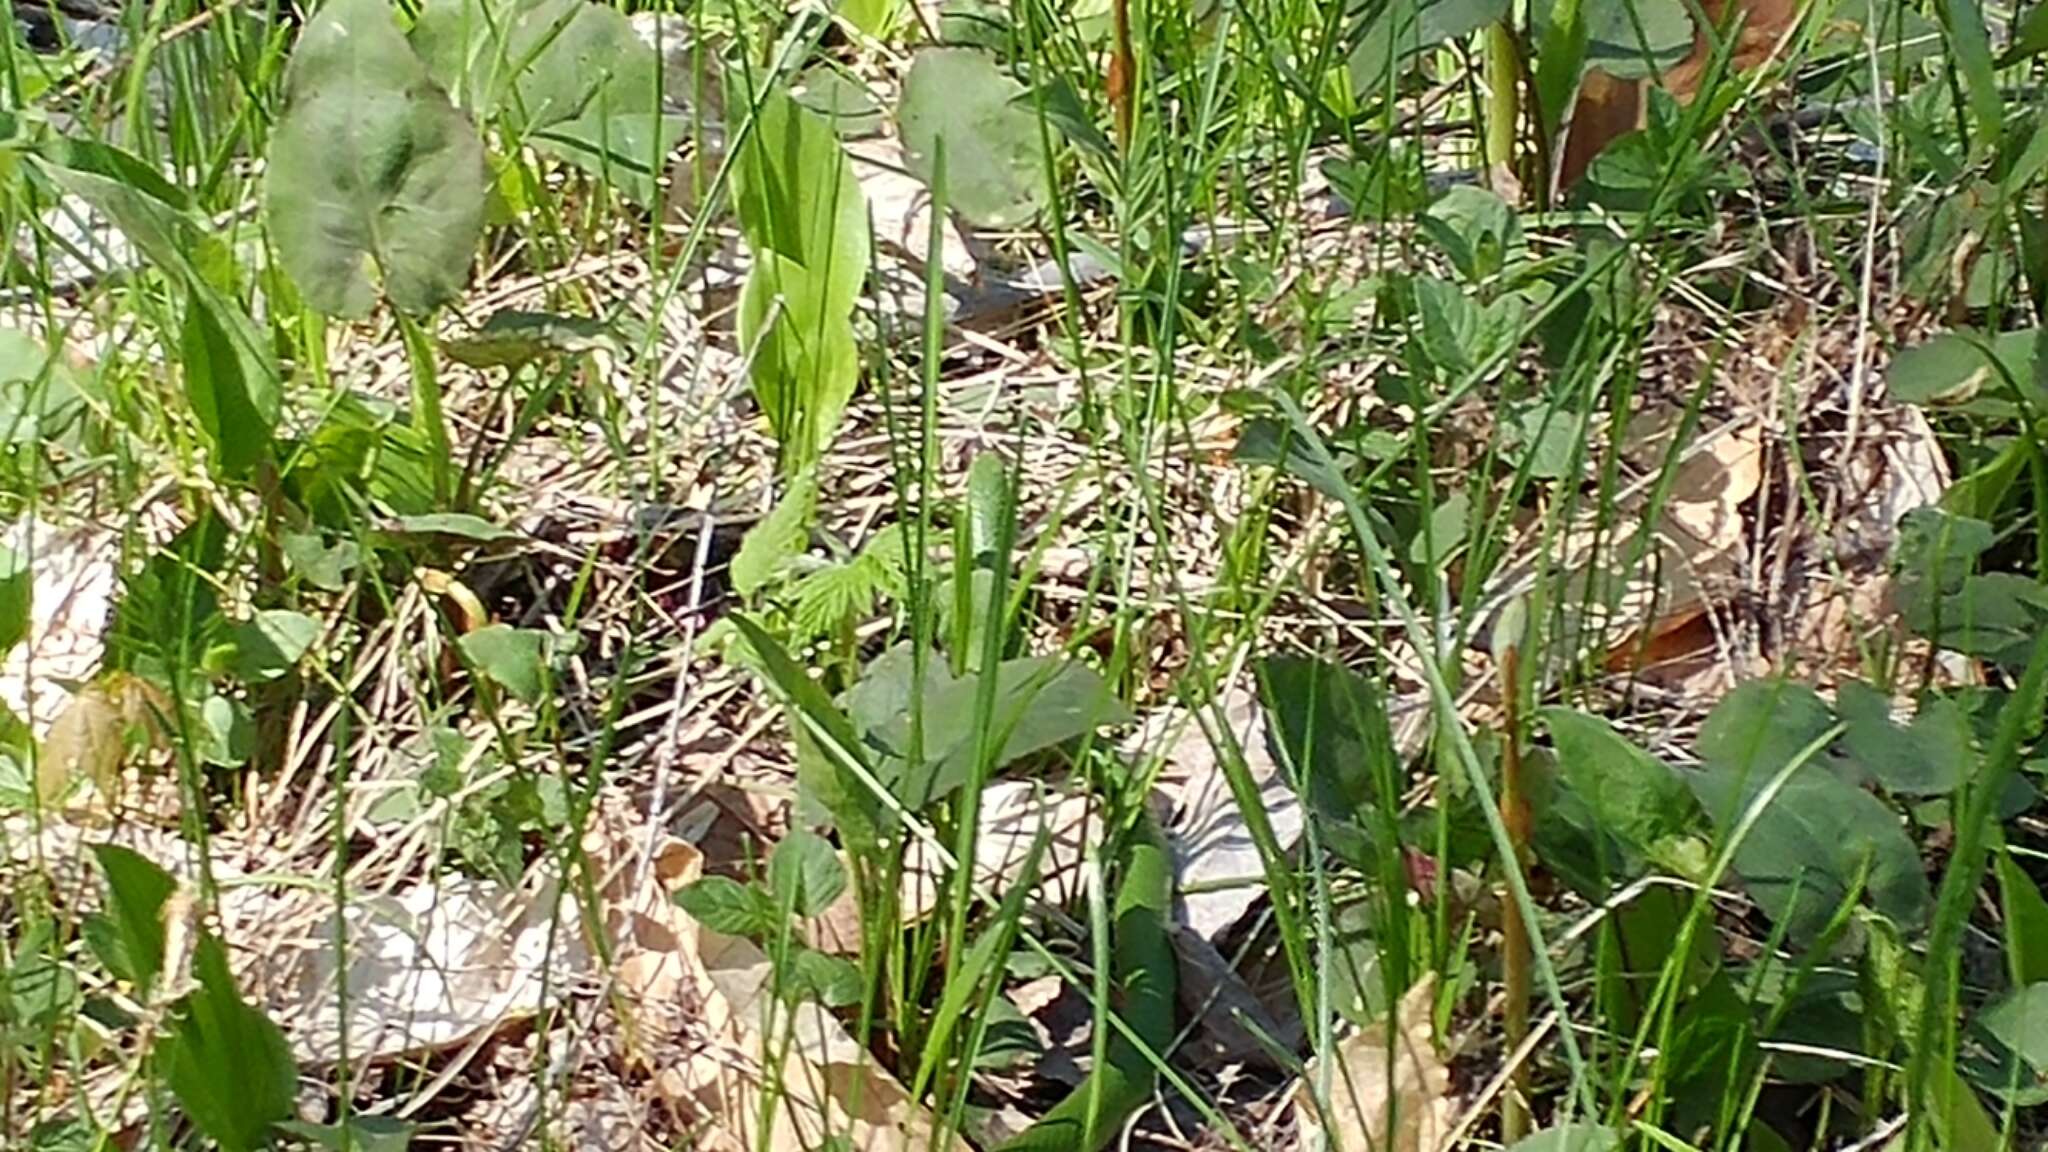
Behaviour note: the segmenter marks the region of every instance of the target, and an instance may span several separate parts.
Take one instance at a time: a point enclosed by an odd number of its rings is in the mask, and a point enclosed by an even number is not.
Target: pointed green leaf
[[[821,915],[845,889],[846,876],[836,850],[822,837],[803,829],[794,829],[775,846],[770,856],[768,872],[770,888],[779,904],[794,909],[797,914],[806,918]]]
[[[107,906],[98,923],[104,927],[86,933],[101,961],[111,971],[134,986],[139,995],[146,997],[163,968],[166,927],[162,919],[164,905],[176,888],[176,882],[160,866],[128,848],[109,843],[91,846],[107,882]]]
[[[2015,985],[2024,985],[2048,982],[2048,901],[2008,850],[2002,851],[1995,858],[1999,881],[2005,948],[2010,975]]]
[[[267,1145],[273,1125],[291,1117],[297,1090],[297,1067],[284,1036],[275,1023],[241,999],[229,970],[225,949],[217,938],[206,933],[195,948],[193,970],[199,987],[178,1001],[168,1032],[159,1043],[160,1066],[177,1102],[194,1125],[227,1152],[253,1152]]]

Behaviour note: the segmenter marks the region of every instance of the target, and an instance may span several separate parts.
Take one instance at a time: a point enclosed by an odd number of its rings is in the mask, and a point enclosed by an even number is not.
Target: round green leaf
[[[502,624],[493,624],[462,636],[459,643],[464,656],[483,674],[526,703],[537,703],[543,694],[545,683],[544,675],[549,655],[549,635],[542,631],[516,628]]]
[[[1036,116],[1017,102],[1026,89],[1001,71],[993,58],[971,48],[928,48],[919,53],[905,82],[897,114],[908,168],[919,180],[931,185],[941,144],[944,152],[944,202],[974,223],[991,228],[1016,227],[1034,218],[1047,198],[1047,170]]]
[[[432,81],[397,26],[385,0],[332,0],[309,25],[288,67],[286,107],[272,140],[265,206],[281,263],[311,306],[330,314],[356,318],[368,313],[378,297],[373,270],[393,304],[409,312],[425,312],[456,297],[464,287],[481,228],[488,181],[481,142],[469,121]]]

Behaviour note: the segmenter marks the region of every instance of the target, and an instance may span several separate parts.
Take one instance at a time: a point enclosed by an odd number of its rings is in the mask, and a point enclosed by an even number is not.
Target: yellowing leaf
[[[1379,1021],[1341,1040],[1335,1048],[1336,1066],[1329,1069],[1330,1087],[1327,1113],[1317,1107],[1313,1095],[1325,1072],[1318,1060],[1310,1060],[1295,1093],[1305,1148],[1324,1148],[1331,1152],[1436,1152],[1451,1130],[1448,1069],[1436,1054],[1431,1034],[1430,1012],[1434,989],[1434,976],[1426,976],[1401,997],[1390,1021]]]
[[[76,694],[51,726],[43,742],[36,773],[38,798],[46,805],[60,805],[73,783],[81,778],[91,779],[102,795],[112,795],[121,765],[125,724],[120,703],[104,686],[89,685]]]

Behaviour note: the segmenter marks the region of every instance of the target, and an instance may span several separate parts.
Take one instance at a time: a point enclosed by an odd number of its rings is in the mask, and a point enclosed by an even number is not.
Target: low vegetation
[[[7,222],[0,377],[0,1145],[25,1149],[1106,1149],[1643,1152],[2038,1149],[2048,1135],[2048,286],[2048,15],[1964,0],[1814,0],[1760,47],[1746,8],[1660,0],[888,0],[683,6],[572,0],[39,1],[11,5],[0,71],[0,208]],[[1589,82],[1642,86],[1641,126],[1559,181],[1575,98]]]

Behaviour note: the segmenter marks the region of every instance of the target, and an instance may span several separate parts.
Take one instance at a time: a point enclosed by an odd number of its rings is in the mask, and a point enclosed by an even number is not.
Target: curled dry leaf
[[[665,1096],[689,1111],[714,1118],[735,1147],[795,1152],[831,1146],[828,1135],[845,1147],[884,1152],[937,1149],[971,1152],[957,1135],[940,1142],[932,1115],[823,1008],[806,1002],[792,1009],[770,994],[770,961],[753,943],[701,929],[699,958],[705,983],[700,1022],[720,1043],[703,1046],[658,1081]]]
[[[1426,976],[1401,997],[1390,1020],[1381,1020],[1337,1042],[1334,1067],[1328,1069],[1330,1085],[1327,1114],[1315,1105],[1314,1093],[1325,1072],[1318,1060],[1310,1060],[1294,1093],[1304,1152],[1438,1152],[1451,1131],[1448,1069],[1434,1050],[1430,1015],[1434,992],[1434,976]]]

